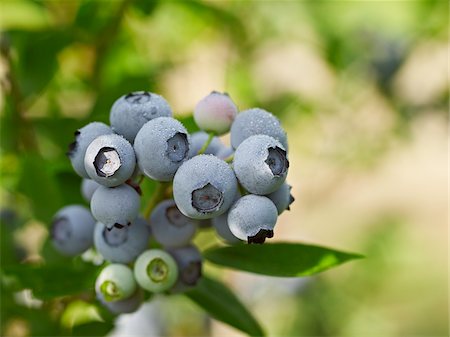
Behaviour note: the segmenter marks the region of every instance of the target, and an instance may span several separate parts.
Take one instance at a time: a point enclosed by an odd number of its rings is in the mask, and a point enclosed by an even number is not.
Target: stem
[[[202,147],[198,152],[198,154],[203,154],[206,150],[207,148],[210,144],[215,135],[215,133],[214,132],[210,132],[208,138],[205,143],[204,143]]]
[[[144,212],[144,219],[148,219],[151,214],[152,211],[157,204],[165,198],[165,193],[164,193],[166,189],[169,185],[169,183],[165,182],[158,182],[156,187],[148,204]]]
[[[234,154],[233,154],[229,156],[228,157],[223,159],[224,161],[228,163],[232,163],[232,162],[234,158]]]

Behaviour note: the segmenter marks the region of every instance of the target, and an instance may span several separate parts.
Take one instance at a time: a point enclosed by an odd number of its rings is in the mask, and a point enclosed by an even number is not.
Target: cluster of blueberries
[[[80,205],[66,206],[55,215],[52,225],[51,236],[55,248],[63,254],[73,256],[80,254],[93,246],[102,257],[111,263],[102,270],[97,278],[95,288],[98,299],[113,313],[132,312],[138,308],[143,299],[143,289],[153,293],[183,291],[195,285],[201,276],[202,255],[191,242],[198,228],[214,227],[219,237],[231,244],[244,240],[250,243],[261,243],[272,237],[277,218],[293,201],[290,191],[291,187],[285,182],[289,167],[287,137],[277,118],[267,111],[257,108],[240,112],[227,93],[213,92],[201,100],[194,109],[194,119],[201,131],[190,135],[182,123],[172,117],[172,110],[164,97],[148,92],[133,92],[119,98],[112,107],[110,114],[111,126],[98,122],[90,123],[75,132],[75,140],[69,147],[68,155],[74,169],[83,179],[81,190],[83,196],[90,204],[90,210]],[[141,191],[139,185],[144,176],[160,183],[144,216],[139,216]],[[224,145],[218,137],[230,131],[231,146]],[[158,248],[149,248],[150,239],[156,241]]]

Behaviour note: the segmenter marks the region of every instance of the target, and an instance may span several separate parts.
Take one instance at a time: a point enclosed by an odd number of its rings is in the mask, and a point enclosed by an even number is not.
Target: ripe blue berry
[[[136,282],[134,278],[133,272],[128,266],[121,264],[112,264],[105,267],[100,273],[96,280],[95,287],[96,293],[99,299],[103,302],[112,302],[128,298],[134,294],[137,288]]]
[[[194,110],[194,119],[197,125],[202,129],[208,132],[213,132],[216,134],[220,135],[224,134],[230,130],[230,127],[237,114],[238,110],[236,106],[229,96],[228,94],[214,91],[199,101]]]
[[[138,218],[128,226],[120,228],[114,227],[109,229],[102,223],[98,222],[95,227],[94,236],[94,244],[96,249],[103,257],[105,259],[111,262],[127,264],[135,260],[147,247],[149,239],[150,233],[148,229],[147,222],[142,218]]]
[[[236,237],[249,243],[262,243],[266,240],[264,239],[273,237],[273,230],[277,220],[277,209],[271,200],[266,197],[251,194],[243,197],[236,201],[228,213],[228,224],[231,231]]]
[[[157,241],[165,247],[178,247],[183,246],[189,243],[195,235],[197,227],[194,221],[183,215],[177,207],[173,199],[163,201],[156,206],[151,215],[150,221],[152,233]]]
[[[214,154],[219,158],[224,160],[228,158],[233,155],[234,155],[234,151],[235,152],[233,148],[228,146],[222,145],[221,149]]]
[[[293,203],[295,199],[294,198],[291,194],[290,192],[292,188],[292,186],[291,186],[285,182],[277,190],[265,196],[267,197],[272,200],[272,201],[275,205],[277,207],[278,213],[279,214],[281,214],[285,209],[290,210],[289,206]]]
[[[88,202],[90,202],[91,199],[93,194],[95,191],[100,185],[98,183],[91,179],[84,179],[82,180],[81,189],[81,193],[84,199]]]
[[[90,178],[102,185],[109,187],[117,186],[123,183],[133,175],[136,164],[136,159],[133,147],[126,139],[119,135],[113,134],[101,136],[95,139],[87,148],[85,158],[85,168]]]
[[[152,93],[144,91],[136,91],[123,96],[116,100],[111,109],[110,116],[110,121],[113,131],[123,136],[132,144],[138,132],[144,124],[153,119],[159,117],[168,117],[172,116],[172,111],[168,103],[162,96]]]
[[[195,286],[202,275],[202,258],[201,254],[197,248],[193,245],[189,245],[183,247],[175,248],[168,250],[169,254],[174,258],[176,262],[178,267],[179,273],[178,279],[175,285],[172,289],[173,292],[178,292],[186,290],[191,287]]]
[[[136,136],[134,146],[139,167],[144,174],[152,179],[160,181],[171,181],[178,168],[188,156],[189,148],[189,139],[187,131],[181,123],[175,119],[167,117],[160,117],[150,121],[143,126]]]
[[[271,137],[264,135],[256,135],[248,138],[242,142],[236,150],[233,162],[233,167],[240,184],[248,191],[254,194],[266,195],[273,192],[281,186],[285,180],[288,172],[289,163],[285,149],[278,141]]]
[[[103,223],[108,228],[115,226],[120,228],[128,225],[136,219],[138,215],[140,206],[140,199],[139,194],[130,186],[126,184],[117,187],[109,188],[101,185],[95,192],[91,200],[91,210],[94,217],[97,221]]]
[[[226,242],[232,244],[236,243],[240,241],[231,231],[228,224],[228,212],[223,214],[222,214],[217,217],[211,219],[213,227],[215,228],[216,232],[220,238],[221,238]]]
[[[172,256],[163,250],[157,249],[152,249],[146,251],[139,256],[134,265],[134,274],[136,280],[141,287],[151,292],[159,293],[170,289],[176,283],[178,276],[178,268],[176,263]]]
[[[69,146],[67,154],[76,173],[84,178],[90,178],[85,169],[84,161],[86,150],[92,141],[99,136],[109,134],[113,134],[112,128],[103,123],[97,122],[93,122],[88,124],[74,133],[76,139]]]
[[[50,232],[54,247],[63,255],[74,256],[82,253],[92,246],[95,221],[88,209],[86,207],[79,205],[71,205],[63,208],[54,216]]]
[[[288,150],[287,138],[286,133],[281,126],[279,120],[272,114],[260,108],[253,108],[239,113],[236,118],[231,127],[231,145],[236,149],[244,140],[253,135],[264,134],[272,137],[279,141],[283,145],[284,149]]]
[[[207,219],[217,216],[226,212],[233,202],[237,189],[237,181],[233,171],[227,163],[220,159],[212,155],[198,155],[187,161],[181,166],[174,177],[173,186],[173,191],[174,199],[178,207],[183,214],[191,218],[198,219]]]
[[[201,131],[191,134],[190,141],[190,145],[189,149],[188,158],[191,158],[197,155],[199,151],[203,146],[206,142],[209,136],[208,133]],[[215,154],[221,149],[223,145],[218,137],[213,137],[211,142],[204,152],[204,154]]]

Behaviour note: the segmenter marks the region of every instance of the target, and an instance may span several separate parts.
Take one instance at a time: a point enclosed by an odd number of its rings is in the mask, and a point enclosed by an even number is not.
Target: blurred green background
[[[120,95],[136,90],[147,90],[163,94],[179,117],[186,121],[197,101],[213,90],[227,91],[242,110],[258,105],[278,115],[289,134],[291,170],[289,179],[296,200],[291,211],[280,216],[274,240],[311,242],[363,253],[367,258],[308,279],[278,279],[228,271],[221,273],[272,336],[448,336],[448,201],[447,188],[449,68],[448,1],[213,1],[47,1],[3,0],[0,5],[1,147],[1,266],[52,258],[44,254],[49,219],[63,205],[83,202],[79,191],[81,179],[76,176],[64,154],[76,129],[93,120],[108,122],[109,108]],[[144,307],[144,314],[120,318],[114,331],[100,331],[114,335],[213,336],[240,336],[238,332],[209,318],[185,298],[159,298]],[[1,336],[50,336],[68,320],[68,301],[39,303],[28,292],[14,293],[8,290],[7,281],[2,277]],[[86,334],[100,334],[93,329]]]

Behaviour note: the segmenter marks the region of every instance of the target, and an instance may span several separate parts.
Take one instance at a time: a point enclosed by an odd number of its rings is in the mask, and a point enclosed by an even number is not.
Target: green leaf
[[[110,331],[114,328],[114,324],[110,322],[91,322],[89,323],[75,326],[72,330],[72,336],[104,336],[108,335]]]
[[[29,153],[21,157],[21,167],[18,191],[24,194],[30,199],[33,212],[36,218],[46,223],[48,223],[58,208],[64,205],[60,193],[60,191],[52,174],[49,168],[51,164],[40,156]]]
[[[26,265],[26,264],[2,266],[2,275],[14,280],[12,288],[16,291],[26,289],[32,289],[33,295],[40,299],[46,300],[61,296],[75,295],[80,293],[93,290],[95,278],[97,271],[97,267],[80,261],[73,261],[73,265],[67,264],[57,264],[38,266]]]
[[[212,248],[204,252],[205,258],[211,262],[223,266],[250,272],[272,276],[291,277],[306,276],[318,273],[351,260],[364,257],[354,253],[348,253],[324,247],[295,243],[271,243],[273,244],[253,245],[239,245],[226,247]]]
[[[243,305],[232,291],[219,281],[203,276],[195,288],[187,292],[185,295],[210,314],[213,318],[230,325],[252,336],[263,336],[264,332],[259,324],[249,311]]]

